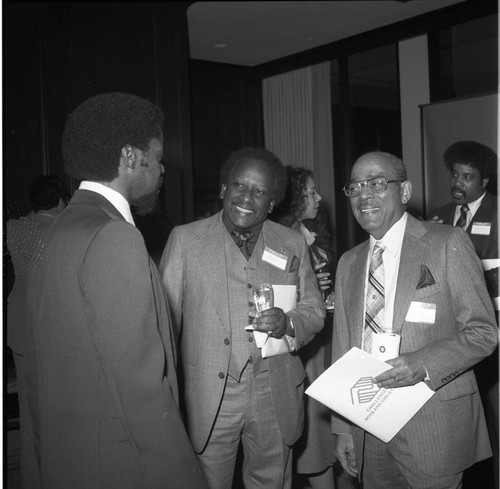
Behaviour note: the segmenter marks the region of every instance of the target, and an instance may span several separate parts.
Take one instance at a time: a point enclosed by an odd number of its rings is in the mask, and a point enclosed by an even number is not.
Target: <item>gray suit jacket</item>
[[[207,441],[221,402],[230,358],[231,330],[227,283],[227,267],[223,234],[227,232],[219,213],[206,219],[174,228],[168,240],[160,266],[176,328],[181,337],[180,358],[184,382],[184,399],[186,406],[188,431],[195,451],[202,451]],[[299,348],[309,342],[323,326],[324,309],[314,273],[311,266],[306,242],[299,233],[268,220],[263,223],[262,231],[254,250],[256,283],[289,284],[299,284],[301,297],[297,308],[289,313],[294,322],[296,342]],[[303,390],[304,370],[298,354],[286,354],[263,360],[267,362],[274,406],[283,439],[291,446],[301,434],[303,419]],[[286,269],[282,270],[263,261],[256,254],[258,249],[263,250],[263,244],[277,251],[284,250],[287,256]],[[248,297],[249,291],[246,285],[241,293]]]
[[[492,455],[481,402],[471,367],[493,352],[498,340],[498,331],[485,284],[480,263],[470,240],[464,231],[447,225],[421,222],[409,215],[402,246],[394,310],[394,324],[402,327],[401,354],[412,352],[419,356],[431,379],[429,385],[436,393],[389,443],[396,450],[403,443],[409,445],[418,469],[428,474],[456,473],[478,461]],[[365,274],[369,248],[369,240],[343,254],[337,269],[335,314],[334,319],[333,362],[354,346],[361,347],[363,320]],[[411,322],[405,320],[411,301],[436,304],[435,324]],[[353,432],[358,465],[362,466],[363,431],[334,415],[333,426],[335,432]],[[425,270],[426,266],[433,278],[420,286]]]

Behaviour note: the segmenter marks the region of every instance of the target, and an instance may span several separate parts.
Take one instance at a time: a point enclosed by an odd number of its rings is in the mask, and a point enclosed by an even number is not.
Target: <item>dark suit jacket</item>
[[[219,213],[212,217],[174,228],[167,243],[160,267],[165,283],[175,325],[182,334],[181,349],[181,360],[185,383],[184,388],[189,436],[196,452],[202,451],[208,439],[222,399],[231,351],[231,327],[230,314],[247,318],[251,290],[245,285],[239,293],[246,297],[245,309],[240,311],[229,308],[229,293],[227,285],[228,266],[225,255],[224,235],[227,231]],[[291,285],[299,284],[300,298],[297,309],[289,312],[294,322],[296,342],[299,348],[307,343],[322,329],[325,314],[321,296],[310,262],[307,245],[304,239],[299,233],[268,220],[263,225],[261,233],[248,266],[253,279],[253,284],[264,283]],[[284,354],[265,359],[268,368],[274,408],[283,439],[291,446],[302,433],[303,411],[304,370],[299,356],[295,354]],[[283,249],[287,257],[286,268],[282,270],[261,260],[265,245],[276,251]]]
[[[27,354],[30,409],[33,417],[42,482],[47,489],[138,489],[178,489],[206,487],[182,423],[178,409],[174,350],[172,346],[169,312],[159,272],[148,255],[140,232],[126,221],[108,201],[97,193],[83,190],[77,191],[66,209],[58,217],[46,236],[46,247],[43,263],[30,280],[30,347]]]
[[[389,443],[395,453],[402,444],[412,451],[416,468],[426,474],[450,474],[460,472],[477,461],[492,456],[481,403],[474,374],[471,369],[479,361],[492,353],[498,342],[498,332],[491,303],[488,296],[480,263],[470,240],[464,231],[447,225],[421,222],[409,215],[402,245],[394,310],[394,326],[401,329],[401,354],[413,352],[426,368],[430,378],[429,386],[437,392]],[[333,348],[335,361],[353,346],[361,348],[365,286],[365,275],[369,249],[369,240],[342,255],[337,269]],[[333,420],[334,433],[353,433],[358,464],[361,468],[364,438],[362,430],[335,416]],[[436,313],[434,325],[406,319],[411,302],[436,304]],[[419,286],[421,277],[427,269],[433,280],[427,279],[428,286]]]
[[[470,237],[473,243],[478,256],[482,260],[499,258],[498,230],[498,198],[487,191],[481,203],[481,204],[466,230]],[[484,271],[490,296],[498,303],[499,289],[499,267],[497,266]],[[438,209],[431,213],[431,217],[438,216],[444,223],[453,225],[456,204],[450,203]],[[475,223],[491,223],[488,235],[478,234],[474,226]],[[499,306],[496,306],[497,311]]]
[[[487,191],[481,203],[481,204],[466,230],[472,241],[478,255],[481,260],[495,258],[499,258],[498,235],[498,198]],[[446,224],[453,225],[456,205],[454,203],[450,203],[433,211],[430,216],[438,216]],[[474,223],[491,223],[490,231],[488,235],[484,235],[472,233]]]

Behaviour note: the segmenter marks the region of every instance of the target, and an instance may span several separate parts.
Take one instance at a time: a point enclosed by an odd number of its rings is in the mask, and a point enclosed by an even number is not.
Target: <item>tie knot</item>
[[[469,208],[467,204],[465,204],[461,206],[461,211],[467,213],[469,210]]]
[[[377,241],[375,244],[373,251],[373,255],[383,253],[385,250],[385,246],[381,241]]]
[[[231,232],[231,234],[238,242],[236,243],[238,247],[242,247],[248,240],[250,240],[253,235],[252,231],[246,230],[238,230],[236,229]]]

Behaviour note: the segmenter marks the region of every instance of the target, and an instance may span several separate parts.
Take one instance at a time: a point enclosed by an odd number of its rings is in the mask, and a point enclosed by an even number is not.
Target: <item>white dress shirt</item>
[[[392,331],[393,322],[394,306],[402,244],[407,221],[407,213],[405,212],[402,216],[387,232],[381,240],[376,240],[373,236],[370,236],[370,243],[365,276],[365,298],[366,296],[366,289],[368,281],[369,270],[369,266],[375,243],[379,241],[384,244],[385,250],[382,255],[384,267],[384,322],[382,326],[384,330],[399,334],[399,331]],[[364,330],[364,320],[366,311],[364,311],[363,318],[363,332]]]
[[[477,211],[484,197],[486,192],[482,196],[473,202],[468,204],[469,210],[466,215],[466,224],[464,230],[468,228],[470,224],[472,219]],[[453,223],[455,226],[460,216],[462,204],[458,204],[455,208],[455,214]]]
[[[79,186],[79,190],[87,190],[95,192],[101,195],[113,205],[124,218],[126,221],[135,226],[135,223],[132,216],[129,203],[122,194],[100,183],[91,181],[82,181]]]

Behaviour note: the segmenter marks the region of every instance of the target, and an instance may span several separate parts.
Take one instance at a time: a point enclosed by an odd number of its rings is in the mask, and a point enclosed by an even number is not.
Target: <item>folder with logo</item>
[[[434,393],[423,381],[414,385],[391,389],[379,388],[371,379],[391,367],[386,363],[357,348],[353,347],[327,370],[306,390],[306,394],[315,399],[385,442],[390,441],[427,401],[431,398]]]

